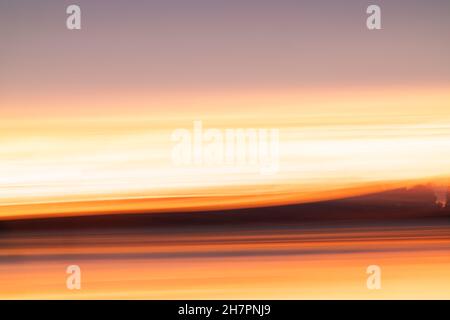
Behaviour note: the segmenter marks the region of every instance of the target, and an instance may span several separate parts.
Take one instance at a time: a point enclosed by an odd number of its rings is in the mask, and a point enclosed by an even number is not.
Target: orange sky
[[[212,2],[207,0],[141,1],[132,5],[122,0],[108,1],[108,5],[86,0],[77,1],[83,13],[81,30],[66,30],[66,4],[56,0],[43,0],[38,3],[14,1],[0,3],[0,213],[0,219],[43,215],[120,212],[130,209],[145,211],[234,207],[321,200],[424,182],[437,182],[450,177],[450,97],[448,57],[450,53],[448,38],[450,3],[441,1],[430,4],[419,1],[380,1],[383,29],[374,31],[366,28],[366,4],[358,0],[337,1],[263,1],[257,0]],[[173,149],[172,132],[181,128],[192,130],[194,121],[201,121],[205,129],[270,128],[279,130],[279,161],[277,174],[261,175],[259,166],[174,166],[171,155]]]
[[[50,98],[27,102],[34,106],[41,105],[41,114],[19,117],[12,101],[1,120],[0,187],[0,217],[29,216],[43,213],[41,207],[32,204],[72,202],[54,209],[44,208],[53,214],[91,210],[100,212],[127,211],[125,199],[142,199],[134,209],[153,211],[193,208],[217,208],[319,200],[384,189],[394,186],[405,186],[419,182],[433,182],[450,176],[450,91],[446,88],[415,88],[399,87],[351,90],[334,89],[263,92],[199,94],[191,92],[175,97],[166,96],[124,95],[105,97],[82,97],[66,104],[62,99]],[[202,121],[204,128],[275,128],[280,130],[279,172],[262,176],[257,165],[232,166],[222,165],[174,165],[171,155],[174,144],[170,135],[178,128],[193,130],[193,121]],[[106,205],[95,205],[89,201],[114,200]],[[84,105],[78,112],[70,103]],[[57,105],[67,106],[54,112]],[[112,109],[105,109],[108,102]]]

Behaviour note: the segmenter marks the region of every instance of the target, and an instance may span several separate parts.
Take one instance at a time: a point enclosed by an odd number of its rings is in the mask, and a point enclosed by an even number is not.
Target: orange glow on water
[[[375,228],[367,229],[318,230],[306,232],[258,232],[250,236],[226,234],[199,236],[130,235],[118,238],[106,235],[91,238],[87,236],[54,237],[26,238],[11,240],[6,243],[10,249],[2,251],[0,258],[17,256],[28,263],[11,267],[7,261],[0,266],[0,298],[17,299],[180,299],[416,299],[444,299],[450,297],[450,265],[448,228],[433,227],[425,229],[420,228],[380,230]],[[65,267],[75,261],[82,267],[82,290],[68,290],[65,286]],[[368,290],[366,286],[366,267],[373,264],[382,265],[382,290]],[[65,247],[58,246],[58,241],[65,241]]]

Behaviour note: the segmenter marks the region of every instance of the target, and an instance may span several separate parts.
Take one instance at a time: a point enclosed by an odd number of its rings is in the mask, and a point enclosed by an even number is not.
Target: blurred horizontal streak
[[[297,203],[341,198],[423,183],[438,183],[449,179],[450,139],[450,95],[447,87],[425,87],[409,88],[396,87],[391,88],[288,90],[277,92],[220,92],[216,94],[192,92],[152,97],[141,93],[135,95],[113,94],[102,97],[79,97],[70,110],[53,110],[59,105],[57,96],[42,100],[43,114],[14,115],[15,103],[7,101],[0,120],[0,221],[5,219],[133,212],[162,212],[228,209]],[[201,120],[205,129],[276,128],[280,133],[279,171],[272,175],[261,175],[259,166],[196,165],[176,166],[170,157],[175,144],[170,138],[175,129],[193,130],[193,121]],[[112,105],[111,109],[104,108],[108,100]],[[97,112],[85,114],[86,109]]]
[[[407,225],[399,226],[387,224],[383,227],[360,225],[340,227],[285,229],[254,227],[241,232],[227,226],[213,233],[208,229],[175,233],[168,230],[163,234],[155,234],[150,230],[130,233],[125,231],[104,233],[82,231],[78,234],[64,231],[51,235],[23,232],[15,234],[3,235],[0,262],[0,298],[84,298],[121,298],[134,299],[147,298],[192,299],[231,298],[396,298],[448,298],[450,294],[450,254],[450,230],[448,225]],[[383,272],[383,290],[376,292],[365,289],[365,268],[371,264],[381,265]],[[82,272],[82,290],[77,292],[64,289],[65,267],[70,264],[80,265]]]

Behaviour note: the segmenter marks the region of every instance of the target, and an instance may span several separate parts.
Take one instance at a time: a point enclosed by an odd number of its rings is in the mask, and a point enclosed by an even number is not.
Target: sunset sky
[[[328,199],[420,183],[447,184],[450,173],[450,43],[448,38],[450,5],[449,1],[434,1],[431,7],[427,1],[376,1],[382,9],[382,30],[367,31],[365,10],[373,1],[208,1],[204,0],[184,1],[76,1],[82,12],[82,30],[70,31],[65,28],[66,7],[74,1],[18,1],[0,2],[0,219],[48,215],[117,212],[129,210],[155,211],[250,206]],[[174,167],[170,157],[172,147],[171,134],[178,128],[191,129],[195,120],[210,128],[275,128],[280,130],[280,171],[267,177],[251,166],[240,168],[197,166]]]

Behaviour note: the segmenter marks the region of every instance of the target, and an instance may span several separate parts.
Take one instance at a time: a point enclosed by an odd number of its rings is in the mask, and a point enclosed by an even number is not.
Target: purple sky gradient
[[[146,91],[194,89],[205,90],[229,90],[279,89],[308,87],[419,85],[444,86],[450,84],[450,37],[450,0],[421,1],[413,0],[380,1],[264,0],[200,0],[110,1],[74,0],[68,1],[46,0],[36,1],[0,0],[0,94],[19,92],[59,92],[70,94],[94,89],[102,91],[134,89]],[[366,8],[370,4],[379,4],[382,9],[382,31],[370,31],[365,28]],[[70,4],[79,4],[82,10],[82,31],[70,31],[65,28],[66,8]]]

